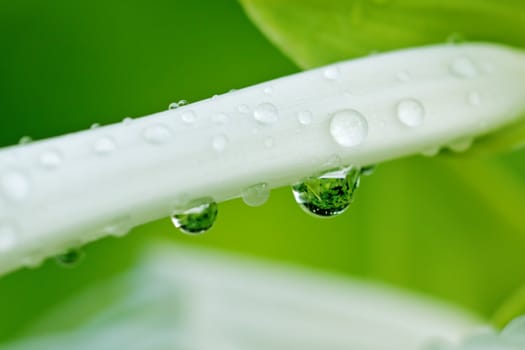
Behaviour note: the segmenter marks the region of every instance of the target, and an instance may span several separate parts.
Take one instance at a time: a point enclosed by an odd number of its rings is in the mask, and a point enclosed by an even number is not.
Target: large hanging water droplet
[[[341,75],[340,69],[339,68],[335,66],[331,66],[324,69],[323,74],[326,80],[335,81],[340,79]]]
[[[360,172],[358,168],[354,167],[332,171],[330,171],[319,176],[309,177],[291,187],[296,201],[307,213],[322,217],[331,217],[343,213],[349,206],[353,200],[355,192],[359,184]]]
[[[244,189],[242,192],[242,201],[249,206],[255,207],[260,206],[267,202],[270,195],[270,191],[269,187],[267,183],[260,183],[255,185],[254,185]]]
[[[41,166],[47,169],[54,169],[58,167],[62,162],[62,157],[59,152],[58,152],[54,150],[48,150],[41,154],[39,158],[39,163],[40,161]]]
[[[16,246],[19,240],[19,235],[18,231],[14,225],[10,223],[6,222],[0,222],[0,252],[7,252],[15,246]]]
[[[344,147],[354,147],[363,143],[368,135],[368,124],[364,116],[360,113],[354,110],[349,109],[347,110],[343,110],[335,113],[330,122],[330,132],[335,142]]]
[[[398,103],[397,108],[397,116],[401,123],[408,127],[415,127],[419,126],[423,123],[425,115],[425,110],[422,104],[418,100],[412,99],[403,99]]]
[[[0,187],[4,196],[13,201],[21,201],[25,199],[29,196],[30,190],[30,181],[26,175],[18,171],[9,171],[0,176]]]
[[[116,145],[112,138],[108,136],[104,136],[96,140],[93,146],[93,149],[96,154],[103,155],[107,155],[114,151],[116,149]]]
[[[166,126],[158,124],[160,125],[155,125],[147,127],[144,131],[143,134],[144,139],[149,143],[157,145],[163,144],[167,142],[171,136],[171,132]]]
[[[278,121],[278,110],[273,104],[266,102],[260,104],[254,109],[253,113],[254,119],[263,124],[272,124]]]
[[[216,219],[218,212],[218,205],[210,198],[204,198],[192,201],[187,205],[185,209],[175,211],[172,216],[171,219],[174,225],[183,232],[187,234],[194,235],[204,233],[212,227]]]
[[[77,266],[83,258],[84,254],[81,250],[77,249],[71,249],[66,252],[55,257],[55,260],[57,264],[63,267],[71,268]]]
[[[456,76],[460,78],[471,78],[475,77],[480,74],[478,69],[472,60],[466,57],[458,57],[451,62],[450,69],[451,73]]]

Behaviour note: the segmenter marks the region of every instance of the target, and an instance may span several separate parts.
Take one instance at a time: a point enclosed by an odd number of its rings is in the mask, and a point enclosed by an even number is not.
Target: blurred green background
[[[76,269],[63,269],[49,259],[38,269],[22,270],[0,278],[0,343],[37,332],[32,326],[39,318],[70,297],[123,271],[133,263],[145,245],[151,240],[203,245],[284,262],[289,262],[391,284],[441,298],[490,318],[525,281],[525,219],[525,154],[523,150],[480,161],[462,157],[414,158],[380,165],[374,175],[363,179],[355,204],[348,213],[331,220],[315,219],[304,214],[294,202],[290,190],[285,188],[272,192],[269,202],[261,208],[246,207],[240,199],[220,204],[216,226],[204,236],[188,237],[178,232],[167,219],[136,228],[124,239],[107,238],[85,247],[86,257]],[[51,2],[25,0],[13,2],[3,1],[0,10],[0,106],[0,146],[15,144],[24,134],[39,139],[85,129],[94,123],[106,124],[167,109],[168,103],[182,99],[193,101],[295,72],[300,70],[265,38],[249,20],[238,3],[232,0],[180,1],[176,0],[78,1],[55,0]]]

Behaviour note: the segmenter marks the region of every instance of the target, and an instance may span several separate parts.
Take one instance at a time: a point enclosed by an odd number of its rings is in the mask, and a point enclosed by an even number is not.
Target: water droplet
[[[194,111],[190,110],[182,113],[181,118],[183,122],[190,124],[195,122],[197,118],[197,117]]]
[[[304,125],[308,125],[312,122],[313,116],[311,112],[309,111],[301,111],[297,114],[297,118],[300,124]]]
[[[348,109],[349,110],[343,110],[335,113],[330,122],[330,132],[336,143],[344,147],[354,147],[363,143],[367,137],[368,133],[368,124],[364,116],[357,111]]]
[[[237,110],[241,113],[249,113],[250,111],[250,109],[248,105],[244,104],[240,104],[239,106],[238,104]]]
[[[203,233],[212,227],[216,219],[218,212],[218,205],[210,198],[204,198],[192,201],[186,206],[186,209],[175,211],[172,216],[171,219],[174,225],[184,233],[194,235]]]
[[[213,149],[218,152],[220,152],[224,151],[228,143],[228,138],[224,135],[217,135],[213,137],[212,142]]]
[[[10,250],[15,246],[16,246],[19,240],[19,236],[18,231],[14,225],[6,222],[0,222],[0,253],[4,252],[8,252]]]
[[[271,87],[268,87],[264,88],[264,94],[269,95],[271,95],[273,92],[273,88]]]
[[[266,137],[264,141],[264,144],[266,148],[272,148],[274,145],[274,138],[272,137]]]
[[[30,190],[30,183],[28,177],[24,174],[18,171],[10,171],[3,174],[1,178],[1,187],[5,196],[9,199],[13,201],[21,201],[25,199],[29,196]]]
[[[416,127],[422,124],[424,120],[425,114],[425,110],[422,104],[418,100],[412,99],[403,99],[398,103],[397,108],[397,116],[401,123],[408,127]]]
[[[319,176],[309,177],[291,187],[296,201],[301,207],[305,211],[316,216],[325,217],[331,217],[342,213],[347,210],[353,199],[359,183],[360,173],[359,169],[355,167],[350,168],[330,171]]]
[[[451,142],[448,146],[449,149],[455,152],[464,152],[470,148],[473,142],[473,138],[463,138],[458,140]]]
[[[24,136],[20,138],[19,143],[21,145],[25,145],[30,143],[34,140],[29,136]]]
[[[54,169],[58,167],[62,162],[62,157],[59,152],[58,152],[54,150],[50,150],[46,151],[40,155],[39,160],[40,164],[45,168],[50,169]]]
[[[171,111],[171,109],[176,109],[183,106],[188,104],[188,101],[184,100],[179,100],[181,101],[175,102],[170,103],[168,107]]]
[[[242,201],[249,206],[255,207],[260,206],[267,202],[270,195],[270,191],[269,187],[267,183],[260,183],[255,185],[254,185],[244,189],[242,192]]]
[[[371,165],[364,166],[360,168],[360,174],[363,175],[368,176],[372,175],[375,171],[377,167],[375,164],[371,164]]]
[[[116,149],[116,145],[112,138],[108,136],[104,136],[96,140],[93,146],[93,148],[94,152],[100,155],[107,155],[114,151]]]
[[[406,71],[400,71],[399,73],[398,71],[396,78],[397,76],[398,81],[405,83],[410,81],[410,74]]]
[[[93,123],[90,127],[90,129],[95,129],[100,127],[100,124],[98,123]]]
[[[440,149],[440,147],[438,146],[433,146],[427,148],[422,151],[421,152],[422,155],[427,157],[431,157],[435,156],[439,153]]]
[[[63,267],[71,268],[77,266],[83,258],[84,254],[81,250],[77,249],[70,249],[64,253],[56,256],[55,260],[57,264]]]
[[[267,102],[259,104],[254,110],[253,113],[254,119],[263,124],[272,124],[277,122],[278,118],[278,111],[276,107],[270,103]]]
[[[462,43],[466,41],[464,35],[458,32],[453,32],[446,38],[446,42],[450,44],[454,44],[454,45]]]
[[[128,216],[117,217],[117,218],[110,222],[104,227],[102,231],[106,234],[111,235],[117,237],[121,237],[127,234],[131,230],[132,226],[131,218]]]
[[[470,92],[469,91],[467,98],[469,104],[473,106],[478,106],[481,102],[481,98],[478,92],[474,91]]]
[[[212,115],[212,121],[219,124],[224,124],[228,122],[229,118],[227,114],[223,113],[216,113]]]
[[[128,125],[132,123],[133,122],[133,118],[129,117],[127,117],[123,119],[122,122],[124,125]]]
[[[472,78],[477,76],[480,73],[472,60],[466,57],[459,57],[454,59],[450,66],[450,70],[452,74],[460,78]]]
[[[331,66],[324,69],[323,74],[326,80],[335,81],[340,79],[341,75],[340,69],[339,68],[335,66]]]
[[[163,144],[167,142],[171,137],[171,133],[169,129],[163,125],[159,124],[157,125],[149,126],[144,130],[143,135],[144,139],[149,143],[157,145]]]

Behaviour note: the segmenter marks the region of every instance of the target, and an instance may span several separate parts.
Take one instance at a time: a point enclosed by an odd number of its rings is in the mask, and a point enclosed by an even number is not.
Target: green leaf
[[[449,41],[493,41],[521,47],[525,47],[525,3],[520,0],[467,0],[463,1],[445,0],[431,0],[427,1],[411,0],[294,0],[287,1],[274,0],[240,0],[247,13],[271,41],[303,68],[309,68],[349,58],[363,56],[374,53]]]

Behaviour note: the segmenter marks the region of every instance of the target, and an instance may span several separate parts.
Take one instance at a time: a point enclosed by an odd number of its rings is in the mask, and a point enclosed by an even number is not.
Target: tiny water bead
[[[57,151],[53,150],[49,150],[42,153],[39,158],[39,162],[41,166],[47,169],[54,169],[61,165],[62,161],[62,157],[60,153]]]
[[[291,187],[296,201],[305,212],[321,217],[332,217],[340,214],[347,210],[353,200],[357,188],[359,184],[360,174],[360,170],[354,166],[349,168],[336,170],[325,173],[319,176],[309,177]]]
[[[449,144],[448,147],[451,150],[455,152],[464,152],[470,148],[473,142],[473,138],[463,138],[454,141]]]
[[[260,104],[254,109],[253,114],[254,119],[259,122],[263,124],[272,124],[278,122],[278,110],[276,106],[268,102],[265,102]]]
[[[300,124],[304,125],[308,125],[311,124],[313,117],[312,113],[309,111],[301,111],[297,113],[297,118]]]
[[[90,129],[96,129],[100,127],[100,124],[98,123],[93,123],[90,127]]]
[[[228,138],[224,135],[220,134],[222,135],[217,135],[213,137],[212,142],[212,146],[215,151],[220,152],[224,151],[228,143]]]
[[[213,225],[216,219],[218,212],[218,208],[217,203],[210,198],[202,198],[189,202],[185,209],[175,211],[172,215],[171,219],[175,227],[179,229],[184,233],[192,235],[195,235],[203,233],[210,229]]]
[[[400,101],[397,106],[397,116],[400,122],[406,126],[411,128],[419,126],[423,123],[425,116],[425,110],[423,104],[417,100],[408,98]]]
[[[133,118],[129,117],[125,117],[122,121],[123,124],[125,125],[129,125],[133,122]]]
[[[19,143],[21,145],[25,145],[30,143],[34,140],[29,136],[24,136],[20,138]]]
[[[150,126],[144,130],[143,135],[144,139],[149,143],[156,145],[164,144],[170,139],[171,133],[169,129],[165,126],[161,124]]]
[[[271,95],[273,92],[273,88],[271,87],[267,87],[263,89],[264,93],[264,94],[269,95]]]
[[[335,81],[340,79],[341,75],[340,69],[338,67],[335,66],[324,68],[323,75],[325,78],[326,79],[330,81]]]
[[[1,193],[10,200],[17,202],[25,200],[29,196],[30,192],[30,182],[28,177],[23,173],[18,171],[12,170],[0,175],[0,185]]]
[[[253,207],[261,206],[268,201],[270,195],[270,191],[269,187],[267,183],[260,183],[255,185],[254,185],[244,189],[242,192],[242,199],[246,205]]]
[[[116,149],[116,145],[114,141],[111,137],[107,136],[105,136],[96,140],[93,146],[93,149],[96,154],[103,155],[107,155],[114,151]]]
[[[183,106],[188,104],[188,101],[184,100],[181,100],[177,102],[173,102],[169,104],[168,108],[171,109],[176,109]]]
[[[470,58],[466,57],[456,57],[452,62],[450,66],[450,70],[452,74],[460,78],[473,78],[479,75],[479,71],[474,62]]]
[[[346,109],[348,110],[342,110],[334,114],[330,123],[330,133],[336,143],[344,147],[354,147],[360,145],[366,140],[368,133],[368,124],[364,116],[356,110]]]
[[[55,262],[59,265],[63,267],[71,268],[77,266],[83,258],[84,254],[81,250],[77,249],[71,249],[66,252],[55,257]]]
[[[369,176],[373,174],[375,171],[377,167],[377,165],[373,164],[365,166],[364,166],[360,168],[360,174],[365,176]]]
[[[181,118],[183,122],[190,124],[195,122],[197,118],[196,114],[194,111],[190,110],[182,113]]]

